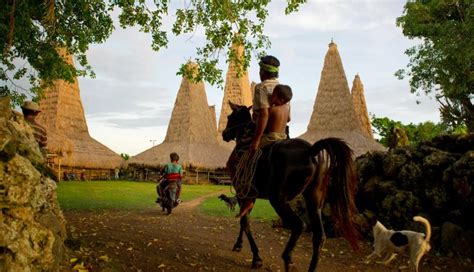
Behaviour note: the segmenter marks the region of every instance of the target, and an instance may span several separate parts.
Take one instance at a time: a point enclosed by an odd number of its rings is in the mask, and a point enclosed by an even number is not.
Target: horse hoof
[[[262,267],[263,265],[263,260],[259,259],[258,260],[254,260],[252,263],[252,269],[258,269]]]
[[[242,248],[242,246],[239,246],[235,245],[232,250],[232,251],[237,252],[241,252]]]
[[[285,271],[288,272],[294,272],[298,271],[296,267],[293,262],[286,264],[285,267]]]

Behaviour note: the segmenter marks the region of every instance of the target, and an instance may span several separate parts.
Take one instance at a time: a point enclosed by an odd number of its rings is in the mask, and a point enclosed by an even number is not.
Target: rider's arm
[[[269,108],[261,108],[258,112],[258,117],[256,121],[256,129],[255,134],[252,139],[252,144],[251,142],[250,151],[252,152],[259,148],[258,147],[260,143],[261,138],[267,125],[269,117]]]
[[[291,120],[291,106],[288,102],[288,118],[287,122],[290,122]]]

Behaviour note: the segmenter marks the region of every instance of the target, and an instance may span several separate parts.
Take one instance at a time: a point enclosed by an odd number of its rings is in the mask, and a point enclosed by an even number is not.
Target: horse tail
[[[348,145],[342,140],[337,138],[327,138],[318,141],[309,149],[312,156],[318,156],[318,168],[316,179],[323,183],[320,188],[322,188],[323,194],[331,206],[331,216],[334,223],[336,232],[346,239],[355,250],[359,250],[358,241],[362,238],[353,221],[354,216],[357,214],[357,210],[354,199],[357,183],[357,177],[352,157],[352,151]],[[324,175],[323,177],[318,175]]]

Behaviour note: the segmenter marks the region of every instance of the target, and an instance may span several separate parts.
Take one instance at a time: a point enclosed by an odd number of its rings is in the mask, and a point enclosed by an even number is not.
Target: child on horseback
[[[249,152],[253,155],[257,148],[260,148],[288,138],[286,131],[287,124],[290,120],[290,107],[288,102],[292,99],[292,91],[290,87],[286,85],[279,84],[274,87],[269,99],[270,107],[268,110],[269,115],[267,124],[263,134],[254,136],[253,141],[256,144],[250,146]],[[243,198],[241,208],[237,217],[239,218],[243,216],[253,207],[254,199],[250,198]]]
[[[161,174],[163,178],[161,182],[158,184],[157,188],[158,198],[156,201],[158,204],[161,200],[160,197],[163,198],[163,190],[172,182],[177,182],[177,187],[175,199],[176,204],[178,204],[182,201],[179,199],[181,191],[181,186],[183,173],[182,166],[178,163],[179,159],[179,155],[174,152],[170,154],[170,163],[166,164],[163,169]]]
[[[284,140],[288,138],[286,131],[287,124],[290,120],[290,107],[288,103],[292,97],[292,91],[290,87],[286,85],[279,84],[274,88],[273,92],[270,97],[269,101],[271,106],[269,109],[269,117],[268,121],[267,126],[261,138],[256,140],[259,144],[258,146],[261,148],[265,146],[280,140]]]

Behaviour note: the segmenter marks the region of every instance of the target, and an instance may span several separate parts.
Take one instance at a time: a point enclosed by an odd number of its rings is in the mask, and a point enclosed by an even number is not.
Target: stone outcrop
[[[414,222],[412,218],[416,215],[425,216],[432,223],[433,233],[431,243],[436,250],[455,253],[474,257],[474,220],[472,216],[474,210],[474,134],[462,136],[439,136],[429,142],[425,142],[416,147],[395,148],[388,152],[373,152],[365,154],[356,160],[360,181],[357,197],[357,205],[359,210],[366,218],[374,216],[386,226],[395,229],[410,229],[424,232],[423,226]]]
[[[66,237],[65,222],[56,197],[56,183],[42,173],[46,166],[39,147],[34,138],[32,130],[24,120],[22,115],[11,110],[9,98],[0,98],[0,205],[1,209],[0,216],[0,271],[57,271],[64,252],[64,241]]]

